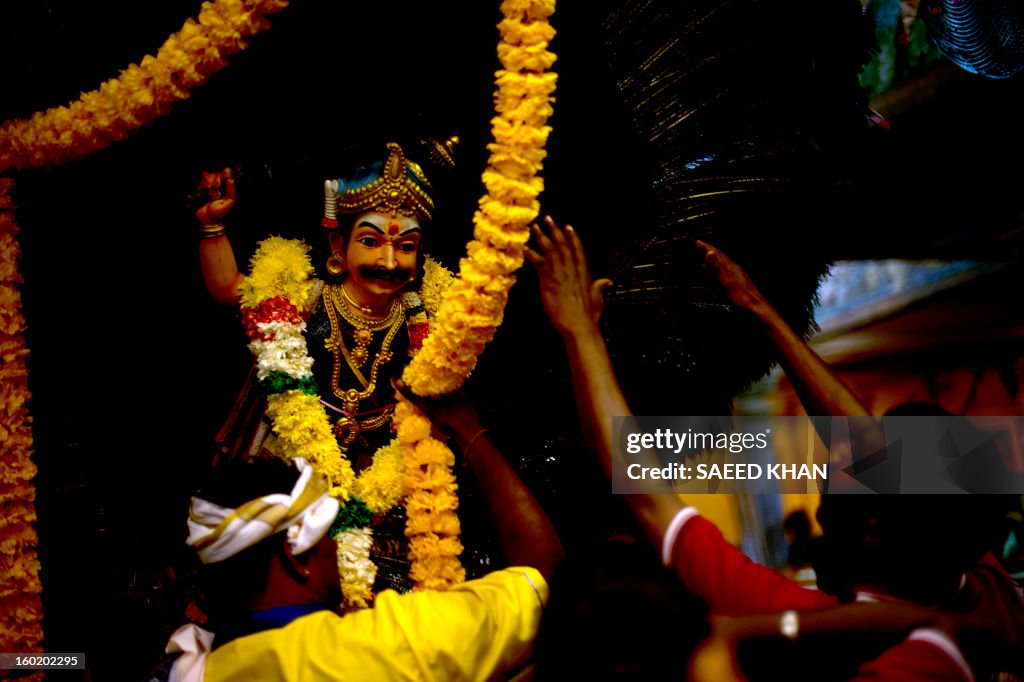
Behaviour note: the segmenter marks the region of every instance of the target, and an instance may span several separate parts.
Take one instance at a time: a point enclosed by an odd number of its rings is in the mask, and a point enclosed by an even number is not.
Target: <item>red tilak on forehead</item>
[[[392,221],[387,224],[387,234],[390,236],[395,236],[399,234],[399,230],[400,228],[398,223]]]

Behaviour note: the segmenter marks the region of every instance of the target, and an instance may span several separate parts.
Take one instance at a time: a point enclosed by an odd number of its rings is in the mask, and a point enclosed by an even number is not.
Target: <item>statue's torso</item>
[[[329,287],[325,287],[307,322],[307,347],[314,360],[313,372],[332,427],[346,417],[345,393],[351,389],[366,393],[375,360],[377,364],[375,387],[366,397],[359,400],[354,419],[361,424],[357,434],[346,447],[347,455],[357,475],[371,466],[376,450],[390,442],[394,436],[391,423],[396,394],[391,381],[399,376],[409,360],[410,341],[404,310],[400,310],[393,324],[371,332],[364,362],[359,362],[354,352],[360,345],[356,337],[359,330],[334,309],[326,307],[335,304]],[[399,505],[384,513],[375,515],[371,523],[374,539],[371,559],[378,568],[373,590],[376,593],[388,588],[403,592],[413,587],[409,579],[408,542],[404,532],[406,517],[404,506]],[[340,348],[328,341],[339,331],[342,337]],[[377,359],[382,350],[391,357]]]

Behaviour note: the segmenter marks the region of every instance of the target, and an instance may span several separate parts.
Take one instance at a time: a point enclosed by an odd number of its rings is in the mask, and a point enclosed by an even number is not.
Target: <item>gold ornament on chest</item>
[[[331,284],[324,288],[322,299],[330,324],[331,334],[324,342],[325,347],[332,355],[331,388],[333,395],[342,401],[343,415],[335,424],[334,433],[342,447],[350,446],[362,431],[378,428],[389,422],[393,409],[388,409],[367,419],[357,419],[359,403],[370,397],[376,389],[380,366],[390,361],[393,356],[391,345],[400,328],[404,318],[402,305],[397,298],[393,298],[380,318],[366,317],[369,311],[378,312],[355,303],[340,284]],[[361,370],[369,358],[369,349],[375,333],[387,329],[386,333],[370,366],[369,377]],[[343,389],[340,384],[343,361],[363,387]],[[353,346],[350,350],[345,342],[344,333],[339,316],[353,328]]]

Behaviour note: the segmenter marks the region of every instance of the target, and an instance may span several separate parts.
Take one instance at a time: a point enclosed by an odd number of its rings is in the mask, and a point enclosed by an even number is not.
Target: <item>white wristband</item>
[[[685,523],[692,518],[700,515],[695,507],[683,507],[674,517],[667,527],[663,538],[662,549],[662,557],[663,565],[671,568],[673,549],[676,541]]]
[[[793,610],[788,610],[782,613],[779,622],[779,633],[791,641],[795,641],[799,634],[799,617],[797,611]]]

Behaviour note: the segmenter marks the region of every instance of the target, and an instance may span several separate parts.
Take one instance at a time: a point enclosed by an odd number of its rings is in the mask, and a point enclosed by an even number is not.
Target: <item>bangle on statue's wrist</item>
[[[218,237],[224,234],[226,229],[224,225],[220,223],[207,223],[200,226],[199,231],[201,239],[206,239]]]

